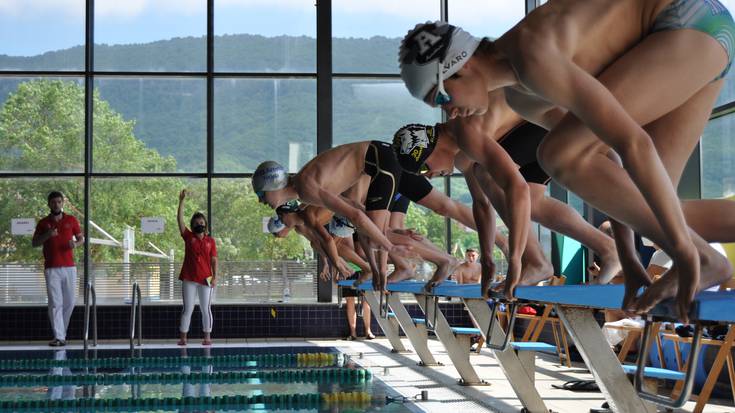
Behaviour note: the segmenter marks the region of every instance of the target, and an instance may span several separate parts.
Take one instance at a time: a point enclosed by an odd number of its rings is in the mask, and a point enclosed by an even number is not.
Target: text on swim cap
[[[442,70],[442,74],[444,74],[451,69],[454,65],[459,64],[466,58],[467,58],[468,53],[464,50],[459,53],[459,54],[454,56],[449,60],[444,62]]]

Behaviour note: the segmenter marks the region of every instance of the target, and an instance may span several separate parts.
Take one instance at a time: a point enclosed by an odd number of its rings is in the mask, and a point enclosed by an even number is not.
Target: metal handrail
[[[492,333],[495,322],[497,319],[497,313],[501,303],[496,300],[493,304],[493,308],[485,337],[486,341],[486,347],[493,350],[500,351],[504,351],[508,348],[515,324],[517,313],[516,309],[518,304],[517,301],[507,303],[510,318],[503,343],[499,345],[492,343]]]
[[[130,329],[130,349],[132,353],[134,347],[135,331],[137,326],[137,332],[138,346],[142,346],[142,309],[141,305],[142,297],[140,288],[137,281],[133,283],[131,297],[131,306]]]
[[[697,363],[699,358],[701,346],[701,340],[703,331],[703,327],[701,323],[696,323],[688,358],[686,370],[686,374],[683,380],[684,383],[677,399],[669,397],[647,392],[643,387],[646,359],[647,361],[651,338],[651,329],[654,323],[652,319],[649,315],[646,319],[643,335],[640,346],[634,383],[636,391],[642,399],[646,400],[665,407],[673,409],[681,408],[688,401],[693,387]]]
[[[338,308],[342,310],[343,292],[342,288],[346,288],[344,287],[337,286],[337,294]]]
[[[98,343],[97,314],[97,307],[96,292],[94,286],[90,281],[85,285],[84,294],[84,306],[85,304],[84,320],[83,348],[86,354],[88,347],[89,326],[90,316],[90,296],[91,298],[91,312],[93,320],[93,345],[96,347]]]
[[[364,302],[363,304],[364,296],[360,293],[358,291],[358,293],[355,311],[356,311],[356,315],[359,319],[363,317],[363,308]]]
[[[381,291],[379,293],[379,316],[383,319],[388,319],[389,307],[388,300],[386,295],[385,292]]]
[[[439,296],[434,296],[424,295],[425,319],[425,324],[426,330],[434,332],[436,328],[436,323],[438,311],[438,306]],[[429,299],[432,299],[433,303],[433,312],[430,317],[429,310]]]

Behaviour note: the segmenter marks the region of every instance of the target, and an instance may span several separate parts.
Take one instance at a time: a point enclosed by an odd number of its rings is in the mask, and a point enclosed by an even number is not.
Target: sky
[[[109,44],[143,43],[176,37],[203,36],[206,32],[206,0],[95,0],[95,42]],[[84,44],[85,0],[0,0],[0,54],[15,56],[30,56]],[[315,37],[316,28],[314,0],[215,0],[215,34],[258,34],[266,36],[291,35],[303,35]],[[439,19],[439,0],[332,0],[333,16],[333,37],[370,37],[376,35],[391,37],[401,37],[418,22]],[[462,27],[477,36],[499,36],[523,17],[525,0],[449,0],[449,21]],[[720,0],[731,10],[735,10],[735,0]]]
[[[95,5],[95,42],[109,44],[141,43],[186,36],[203,36],[206,32],[206,0],[96,0]],[[15,56],[30,56],[84,44],[85,0],[0,0],[0,54]],[[316,29],[314,0],[215,0],[215,34],[258,34],[266,36],[291,35],[303,35],[315,37]],[[440,11],[439,0],[333,0],[333,37],[370,37],[376,35],[391,37],[401,37],[417,23],[429,20],[438,20]],[[480,36],[498,36],[522,18],[524,11],[524,0],[449,0],[449,20]]]

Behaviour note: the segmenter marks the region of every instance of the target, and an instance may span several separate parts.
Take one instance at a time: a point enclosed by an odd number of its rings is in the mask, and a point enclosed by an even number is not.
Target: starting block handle
[[[384,319],[388,319],[389,308],[388,301],[384,292],[380,291],[379,294],[379,314],[380,318]]]
[[[338,308],[341,309],[342,309],[343,303],[343,293],[342,289],[343,287],[338,286],[337,291]]]
[[[437,318],[438,306],[439,296],[434,296],[424,295],[425,305],[426,310],[425,313],[425,324],[426,330],[431,331],[435,331]],[[429,315],[429,302],[430,298],[433,302],[433,314]]]
[[[696,323],[693,337],[686,368],[686,373],[683,386],[678,398],[674,399],[669,397],[647,392],[643,387],[645,366],[650,346],[650,339],[653,322],[649,315],[646,320],[637,363],[637,367],[634,381],[636,391],[642,399],[649,401],[658,405],[673,409],[681,408],[689,399],[693,387],[697,362],[700,354],[701,344],[701,340],[703,329],[701,322]]]
[[[503,343],[499,345],[493,344],[491,339],[493,329],[497,316],[498,309],[501,303],[495,300],[486,334],[486,347],[496,351],[505,351],[509,346],[516,318],[517,312],[516,310],[518,303],[515,301],[507,303],[510,316],[508,326]]]

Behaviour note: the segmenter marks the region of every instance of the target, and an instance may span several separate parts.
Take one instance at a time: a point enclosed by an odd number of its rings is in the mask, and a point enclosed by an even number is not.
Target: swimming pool
[[[399,403],[387,403],[398,395],[374,378],[371,372],[359,366],[336,349],[315,347],[236,348],[148,349],[135,352],[135,357],[130,357],[130,351],[106,350],[91,351],[85,360],[82,350],[17,351],[0,352],[0,411],[90,411],[255,411],[317,411],[321,412],[362,411],[400,412],[415,411]]]

